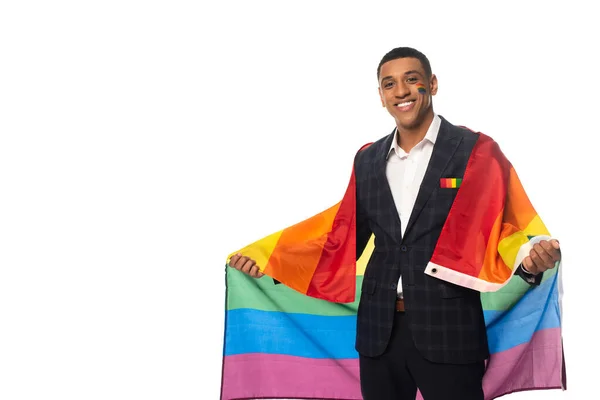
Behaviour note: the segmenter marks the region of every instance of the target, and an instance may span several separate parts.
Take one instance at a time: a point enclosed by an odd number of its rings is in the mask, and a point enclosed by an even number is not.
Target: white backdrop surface
[[[434,109],[448,120],[494,136],[515,166],[534,205],[553,234],[561,240],[564,257],[564,335],[569,389],[565,392],[532,392],[509,395],[514,400],[592,399],[598,397],[594,364],[599,357],[595,320],[597,245],[593,232],[598,226],[596,193],[598,64],[592,39],[600,36],[591,6],[584,1],[554,2],[470,2],[224,1],[216,2],[123,0],[99,2],[2,2],[0,15],[0,399],[219,399],[224,311],[224,264],[227,253],[313,214],[338,201],[347,185],[353,155],[361,145],[391,132],[394,121],[379,104],[375,67],[384,53],[396,46],[414,46],[428,55],[439,80],[439,93],[434,99]]]

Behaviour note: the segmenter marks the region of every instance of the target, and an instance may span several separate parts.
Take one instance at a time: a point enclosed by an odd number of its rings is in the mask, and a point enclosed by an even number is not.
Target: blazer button
[[[407,246],[403,245],[403,247],[402,245],[400,249],[402,252],[406,252],[408,250]]]
[[[390,285],[391,289],[395,289],[393,290],[397,289],[397,284],[395,283],[393,283]]]

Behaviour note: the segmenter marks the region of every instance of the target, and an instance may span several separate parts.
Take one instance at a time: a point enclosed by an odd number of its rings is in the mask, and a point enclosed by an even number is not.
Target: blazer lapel
[[[440,179],[448,163],[452,158],[458,147],[461,141],[461,137],[456,132],[451,124],[442,118],[440,128],[426,172],[418,194],[408,223],[405,232],[404,237],[406,237],[418,218],[420,213],[427,202],[434,189],[439,185]]]
[[[380,227],[389,233],[389,234],[396,242],[400,243],[401,239],[401,224],[399,216],[387,178],[386,170],[387,164],[387,158],[393,141],[395,137],[395,128],[392,133],[384,142],[376,157],[374,164],[374,175],[376,178],[376,186],[378,193],[378,208],[381,210],[390,210],[390,213],[384,212],[376,212],[376,218],[377,222]]]

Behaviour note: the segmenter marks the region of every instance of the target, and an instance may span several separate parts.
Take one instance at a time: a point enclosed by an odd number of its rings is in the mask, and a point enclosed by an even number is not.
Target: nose
[[[407,85],[402,82],[401,82],[396,85],[394,95],[398,98],[402,99],[409,95],[410,94],[410,90]]]

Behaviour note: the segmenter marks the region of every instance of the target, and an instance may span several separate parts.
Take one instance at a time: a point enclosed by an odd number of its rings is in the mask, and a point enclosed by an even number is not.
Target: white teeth
[[[406,102],[397,104],[397,107],[404,107],[409,105],[413,103],[413,101],[410,101]]]

